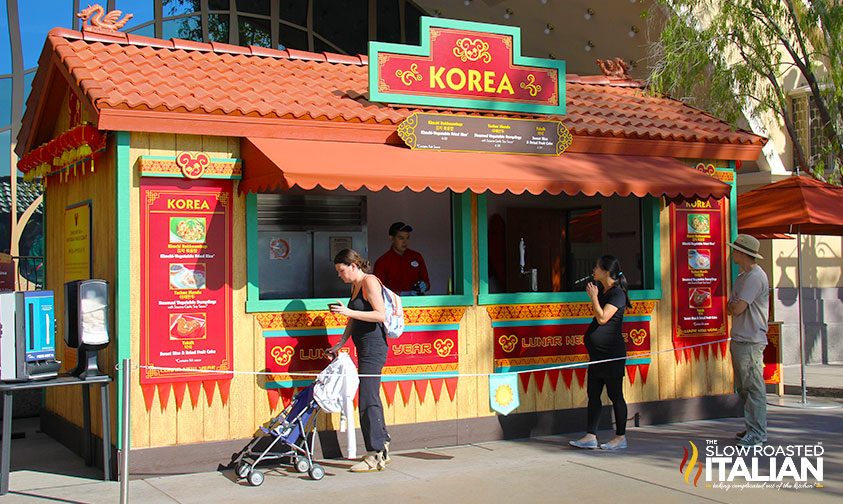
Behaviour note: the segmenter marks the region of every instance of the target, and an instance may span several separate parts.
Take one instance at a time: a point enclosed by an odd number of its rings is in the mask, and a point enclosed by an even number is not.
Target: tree
[[[801,169],[821,179],[840,184],[843,164],[843,1],[837,0],[658,0],[669,13],[658,41],[652,44],[649,83],[653,91],[679,97],[692,96],[698,106],[735,125],[745,112],[759,118],[771,112],[783,124],[794,149],[795,161]],[[820,158],[829,159],[834,166],[828,167],[823,159],[809,158],[795,126],[785,81],[796,78],[806,86],[817,108],[826,152]],[[826,168],[831,168],[831,176],[825,177]]]

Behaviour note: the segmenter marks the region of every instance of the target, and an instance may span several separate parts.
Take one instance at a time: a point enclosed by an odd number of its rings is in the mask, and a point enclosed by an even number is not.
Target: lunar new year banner
[[[728,334],[726,315],[726,281],[727,277],[726,232],[726,202],[710,199],[670,204],[670,243],[673,328],[673,340],[676,359],[691,359],[692,349],[688,346],[725,339]],[[726,342],[716,345],[694,346],[693,353],[698,359],[701,352],[709,353],[711,346],[714,354],[725,352],[726,346]]]
[[[388,356],[383,372],[382,386],[389,405],[393,402],[396,388],[400,387],[405,405],[409,402],[411,390],[414,386],[420,402],[424,402],[429,382],[435,401],[439,401],[443,383],[453,401],[455,393],[458,368],[458,327],[448,327],[437,330],[407,331],[399,339],[388,339]],[[266,387],[272,409],[276,407],[279,397],[287,401],[292,392],[290,387],[304,385],[313,381],[314,376],[292,376],[288,373],[319,373],[328,363],[323,350],[339,342],[340,334],[292,337],[266,337],[266,369],[274,375],[269,377]],[[349,341],[342,351],[348,351],[353,361],[357,363],[357,348]]]
[[[176,406],[180,407],[187,387],[194,407],[199,399],[200,387],[204,387],[209,406],[213,400],[214,388],[218,383],[222,400],[226,403],[231,377],[232,349],[232,210],[232,182],[222,180],[204,180],[184,181],[141,178],[141,339],[140,356],[142,368],[140,380],[146,400],[147,410],[151,407],[156,386],[162,408],[166,407],[171,384],[176,397]],[[154,367],[187,369],[185,371],[159,370]]]
[[[544,369],[567,364],[586,363],[589,359],[584,343],[584,336],[591,320],[592,310],[589,303],[568,303],[570,304],[492,306],[488,307],[492,322],[494,337],[494,371],[500,373],[518,371],[524,390],[528,390],[531,373],[535,378],[536,387],[542,391],[546,374],[553,391],[557,386],[558,378],[561,373],[567,389],[571,386],[573,376],[577,377],[579,385],[583,387],[587,367],[570,367],[546,371]],[[622,329],[622,333],[627,347],[627,376],[632,384],[636,379],[636,370],[640,373],[642,380],[646,382],[650,361],[650,315],[654,308],[654,301],[633,301],[633,309],[628,309]],[[522,372],[536,368],[535,372]]]

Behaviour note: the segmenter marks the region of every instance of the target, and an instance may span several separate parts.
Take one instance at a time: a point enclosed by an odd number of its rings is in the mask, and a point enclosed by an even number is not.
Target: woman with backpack
[[[340,341],[325,352],[332,360],[350,337],[357,349],[360,378],[359,393],[359,406],[360,424],[367,452],[360,462],[349,468],[353,472],[382,471],[389,460],[388,451],[390,438],[385,425],[383,407],[380,398],[380,376],[386,361],[388,349],[384,324],[386,318],[384,305],[382,285],[379,279],[368,273],[371,264],[353,249],[344,249],[335,256],[334,262],[338,277],[345,283],[352,285],[351,296],[347,306],[340,302],[329,304],[330,311],[348,317],[348,322]]]

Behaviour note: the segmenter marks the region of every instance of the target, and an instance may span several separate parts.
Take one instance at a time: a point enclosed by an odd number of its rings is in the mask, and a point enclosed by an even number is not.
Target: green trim
[[[550,292],[488,293],[488,222],[486,194],[480,194],[478,198],[479,265],[480,269],[478,305],[538,304],[588,302],[588,298],[585,292]],[[660,199],[648,195],[644,200],[642,229],[651,229],[651,241],[644,240],[644,262],[652,266],[652,271],[645,271],[645,286],[653,286],[649,289],[629,291],[629,300],[662,300],[662,290],[660,232]],[[648,277],[652,283],[647,283]],[[648,256],[650,262],[646,262]]]
[[[733,175],[729,197],[730,232],[730,242],[733,242],[737,236],[738,232],[737,197],[737,180],[736,165],[735,161],[729,161],[728,169],[718,169],[718,171],[731,171]],[[729,260],[730,255],[727,254],[726,260],[731,263],[731,271],[732,283],[736,280],[739,273],[738,265]]]
[[[452,211],[454,246],[454,295],[402,296],[402,304],[406,307],[432,307],[465,306],[473,305],[471,255],[471,209],[469,193],[452,194]],[[246,196],[247,285],[246,313],[267,312],[325,311],[329,302],[334,302],[336,298],[260,300],[259,279],[260,279],[258,241],[257,194],[249,192]]]
[[[147,155],[143,155],[138,158],[142,161],[147,160],[176,161],[177,156],[167,156]],[[240,163],[242,160],[238,158],[210,158],[211,163]]]
[[[116,165],[115,169],[116,231],[115,313],[116,322],[117,364],[121,364],[123,360],[131,357],[131,336],[131,258],[131,221],[130,217],[131,201],[131,183],[132,172],[130,164],[130,133],[119,130],[116,134]],[[118,450],[122,450],[122,419],[124,414],[131,413],[122,409],[123,397],[123,381],[122,372],[118,372],[116,378],[116,395],[117,399],[116,410],[116,445]]]
[[[183,175],[173,174],[168,174],[153,172],[147,172],[145,171],[140,173],[141,176],[146,177],[169,178],[175,178],[188,180]],[[235,180],[239,180],[243,177],[240,175],[204,175],[198,178],[201,179],[214,179]]]
[[[564,115],[566,111],[566,61],[521,56],[521,30],[517,27],[430,17],[421,17],[420,38],[421,46],[414,46],[391,43],[369,42],[369,83],[370,101],[397,104],[405,104],[438,107],[520,112],[553,115]],[[430,57],[430,29],[436,27],[512,36],[513,41],[512,54],[512,64],[553,69],[558,71],[558,87],[559,105],[555,106],[462,98],[449,98],[381,92],[378,87],[379,78],[378,67],[378,54],[382,52],[413,56]]]

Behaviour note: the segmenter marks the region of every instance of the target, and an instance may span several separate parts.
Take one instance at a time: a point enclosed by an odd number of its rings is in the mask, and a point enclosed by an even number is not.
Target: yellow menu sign
[[[91,206],[89,202],[68,207],[65,212],[64,241],[64,281],[79,280],[91,278]]]

